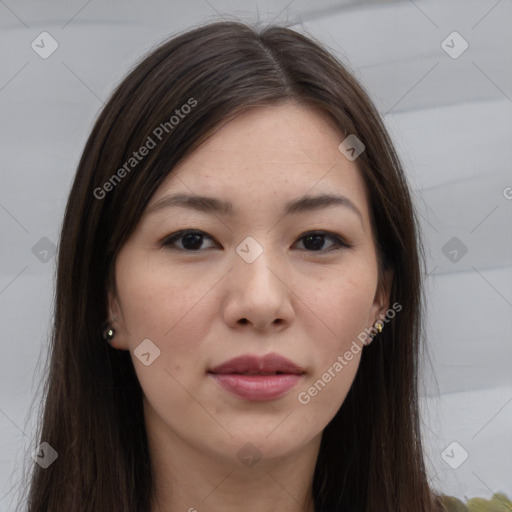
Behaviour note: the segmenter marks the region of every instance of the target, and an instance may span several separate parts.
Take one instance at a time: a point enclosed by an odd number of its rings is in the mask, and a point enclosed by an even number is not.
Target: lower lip
[[[260,375],[222,374],[213,374],[209,373],[220,385],[224,389],[237,396],[244,399],[262,401],[275,399],[284,395],[291,389],[298,384],[302,376],[296,374]]]

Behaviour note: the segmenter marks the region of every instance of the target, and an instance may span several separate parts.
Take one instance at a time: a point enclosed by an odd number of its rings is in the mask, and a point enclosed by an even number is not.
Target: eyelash
[[[188,234],[196,234],[213,240],[209,235],[199,230],[181,230],[165,237],[161,243],[161,245],[173,250],[192,253],[203,252],[200,250],[190,250],[179,248],[173,245],[176,241],[181,239]],[[326,231],[314,230],[316,231],[307,232],[300,236],[299,240],[306,238],[312,235],[317,235],[329,238],[335,242],[335,248],[330,250],[308,251],[306,252],[317,253],[326,253],[342,249],[349,249],[354,246],[345,241],[342,237]]]

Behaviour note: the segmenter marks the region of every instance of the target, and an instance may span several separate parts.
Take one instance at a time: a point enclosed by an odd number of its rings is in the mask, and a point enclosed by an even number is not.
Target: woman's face
[[[114,347],[129,350],[144,394],[145,416],[149,432],[158,432],[162,439],[177,440],[213,456],[233,460],[253,454],[268,460],[283,457],[320,441],[321,433],[343,403],[357,371],[363,348],[357,336],[375,323],[388,307],[387,296],[378,284],[377,262],[364,183],[354,161],[350,161],[337,149],[345,137],[325,114],[306,106],[290,103],[277,106],[253,108],[225,125],[171,172],[154,194],[138,226],[117,257],[115,271],[117,294],[109,294],[110,312],[117,330]],[[259,375],[248,376],[251,366],[225,366],[225,376],[210,371],[231,359],[246,355],[258,358],[271,353],[285,357],[299,367],[298,374],[283,365],[259,367]],[[324,194],[344,196],[343,202],[313,200]],[[178,193],[191,199],[177,202],[168,198]],[[196,232],[179,237],[170,236],[184,230]],[[281,370],[283,375],[261,375]],[[229,209],[219,204],[230,203]]]

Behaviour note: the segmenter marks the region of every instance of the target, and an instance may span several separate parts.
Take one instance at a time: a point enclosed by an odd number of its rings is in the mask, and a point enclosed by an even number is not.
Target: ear
[[[392,268],[387,268],[384,272],[379,281],[370,314],[371,325],[374,326],[376,322],[383,319],[386,313],[389,308],[392,283],[393,283],[394,272]]]
[[[108,323],[114,328],[115,332],[114,338],[109,343],[113,349],[129,350],[126,344],[126,336],[122,321],[122,313],[117,294],[112,290],[108,290]]]

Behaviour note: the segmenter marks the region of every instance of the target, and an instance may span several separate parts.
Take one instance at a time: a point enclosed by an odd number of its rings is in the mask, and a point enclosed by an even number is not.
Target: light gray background
[[[427,334],[430,358],[423,366],[422,402],[425,446],[432,483],[437,490],[462,498],[487,497],[500,490],[512,497],[512,32],[512,1],[415,0],[373,2],[324,0],[260,1],[255,0],[131,1],[58,1],[48,2],[0,0],[0,100],[1,116],[0,217],[1,239],[0,266],[1,355],[0,360],[0,511],[13,510],[21,466],[33,463],[29,454],[37,446],[32,437],[41,373],[44,367],[53,296],[55,258],[36,250],[44,236],[56,245],[68,191],[85,141],[106,98],[136,60],[172,33],[221,17],[280,22],[318,37],[345,61],[369,92],[385,120],[405,165],[421,216],[429,269],[424,281],[428,294]],[[53,54],[44,60],[30,46],[46,30],[60,45]],[[450,254],[444,246],[455,236],[468,250]],[[455,31],[468,43],[468,49],[455,59],[446,53],[461,49],[461,40],[448,35]],[[457,469],[464,453],[470,455]]]

